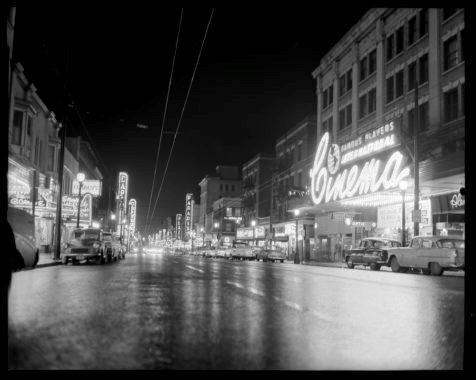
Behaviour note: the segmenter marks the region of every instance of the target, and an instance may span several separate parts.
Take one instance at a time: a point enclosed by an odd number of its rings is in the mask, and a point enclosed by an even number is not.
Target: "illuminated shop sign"
[[[130,230],[133,232],[135,232],[136,220],[136,207],[137,203],[135,199],[130,199],[129,203],[130,211]]]
[[[400,151],[395,151],[385,160],[371,158],[364,162],[342,169],[341,167],[358,158],[378,152],[395,144],[395,137],[391,135],[384,136],[382,143],[380,139],[369,142],[375,138],[379,138],[387,133],[393,132],[393,122],[386,126],[369,133],[351,143],[344,144],[341,148],[336,144],[329,145],[330,134],[326,132],[320,140],[316,153],[313,167],[310,171],[311,185],[311,197],[315,205],[332,201],[341,200],[355,196],[373,193],[381,189],[386,190],[397,187],[400,181],[408,177],[410,173],[409,167],[402,167],[404,157]],[[342,162],[343,157],[348,157],[346,162]],[[358,144],[363,144],[361,152]],[[349,153],[353,156],[345,156]],[[327,165],[324,164],[327,158]],[[369,144],[374,144],[371,148]]]
[[[187,193],[186,196],[185,218],[185,236],[187,237],[190,235],[192,223],[192,210],[193,194],[191,193]]]
[[[87,225],[91,225],[92,219],[92,196],[89,194],[87,194],[81,198],[80,213],[80,221],[86,223]],[[77,217],[78,201],[78,197],[62,196],[62,216],[71,217]]]
[[[176,239],[182,240],[182,214],[176,214]]]
[[[124,200],[124,204],[127,204],[127,200],[128,182],[128,174],[125,172],[120,172],[119,175],[118,190],[119,188],[119,199]]]
[[[84,180],[82,183],[81,190],[82,194],[89,193],[94,196],[101,196],[102,188],[102,182],[99,180]],[[75,195],[79,195],[79,183],[77,180],[73,180],[72,194]],[[127,184],[126,187],[127,189]]]

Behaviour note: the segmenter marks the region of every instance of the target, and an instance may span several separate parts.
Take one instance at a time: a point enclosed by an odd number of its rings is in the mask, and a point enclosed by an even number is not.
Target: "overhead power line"
[[[211,22],[214,11],[214,8],[212,10],[202,42],[200,49],[194,69],[185,100],[182,108],[180,117],[174,136],[165,169],[162,178],[158,193],[155,201],[154,206],[150,220],[152,220],[156,209],[158,200],[160,196],[163,185],[168,168],[172,154],[178,132],[180,127],[184,112],[191,89],[195,75],[200,59],[203,48],[207,35]]]
[[[180,16],[179,24],[176,41],[171,71],[169,79],[168,89],[166,99],[163,117],[160,136],[157,151],[155,163],[153,179],[151,188],[146,219],[146,226],[149,219],[150,208],[152,201],[152,196],[154,191],[155,181],[157,171],[160,149],[163,135],[168,103],[172,80],[175,62],[178,46],[180,32],[183,12],[183,8],[182,8]]]

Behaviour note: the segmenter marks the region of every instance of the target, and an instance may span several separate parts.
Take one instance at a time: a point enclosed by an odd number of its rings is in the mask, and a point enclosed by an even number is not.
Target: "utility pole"
[[[419,234],[420,211],[419,210],[419,162],[418,153],[419,117],[418,94],[418,83],[415,78],[415,105],[414,130],[414,166],[414,212],[415,216],[414,223],[414,231],[413,236],[418,236]]]
[[[60,124],[61,142],[60,149],[58,175],[58,184],[59,190],[57,200],[56,216],[55,233],[56,238],[55,245],[54,259],[59,261],[60,257],[61,232],[62,216],[62,205],[63,183],[63,175],[64,157],[65,149],[66,127],[66,122],[64,125]]]

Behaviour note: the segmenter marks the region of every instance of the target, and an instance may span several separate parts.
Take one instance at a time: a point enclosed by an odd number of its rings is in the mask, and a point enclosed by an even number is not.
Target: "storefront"
[[[458,192],[452,192],[445,194],[431,197],[432,219],[432,227],[434,235],[457,235],[465,237],[465,197]]]
[[[266,241],[266,237],[267,229],[265,226],[258,226],[254,227],[243,227],[237,228],[236,236],[236,240],[241,241],[245,241],[252,245],[260,246],[264,246]]]

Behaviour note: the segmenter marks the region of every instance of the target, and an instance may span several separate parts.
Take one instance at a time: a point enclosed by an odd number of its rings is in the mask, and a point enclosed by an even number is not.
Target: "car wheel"
[[[62,260],[62,264],[66,265],[68,261],[68,258],[67,257],[63,257]]]
[[[397,259],[396,257],[392,257],[391,264],[390,262],[391,270],[394,272],[400,272],[401,270],[400,264],[399,264]]]
[[[347,259],[347,265],[349,269],[353,269],[354,267],[354,262],[353,264],[352,259],[348,258],[350,259]]]
[[[284,262],[283,258],[282,260],[280,260],[281,263],[285,263]]]
[[[380,270],[380,266],[379,265],[375,263],[371,263],[370,265],[370,269],[375,271]]]
[[[442,275],[443,271],[443,268],[439,265],[441,264],[433,262],[429,264],[430,268],[430,274],[433,275],[438,276]]]

